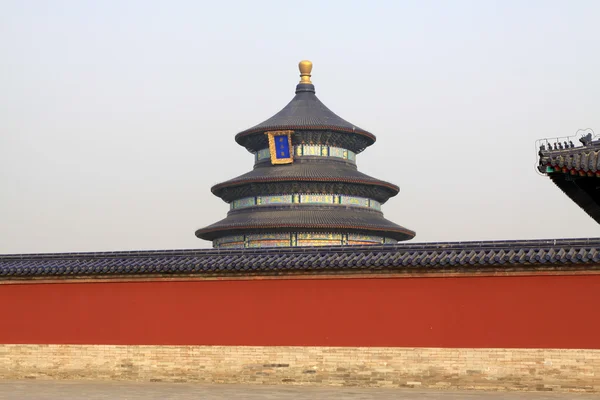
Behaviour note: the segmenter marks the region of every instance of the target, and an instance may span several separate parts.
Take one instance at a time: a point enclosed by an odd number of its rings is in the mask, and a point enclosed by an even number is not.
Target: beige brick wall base
[[[188,382],[236,383],[397,387],[412,387],[511,390],[600,391],[600,350],[488,349],[398,348],[205,346],[124,346],[102,345],[0,345],[0,379],[96,379]]]

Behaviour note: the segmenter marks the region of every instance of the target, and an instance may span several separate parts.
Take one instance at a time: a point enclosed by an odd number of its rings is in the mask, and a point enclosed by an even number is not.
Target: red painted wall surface
[[[26,284],[0,285],[0,343],[75,344],[238,345],[296,345],[341,346],[568,348],[600,349],[600,275],[580,276],[436,277],[373,279],[281,279],[257,280],[117,282]]]

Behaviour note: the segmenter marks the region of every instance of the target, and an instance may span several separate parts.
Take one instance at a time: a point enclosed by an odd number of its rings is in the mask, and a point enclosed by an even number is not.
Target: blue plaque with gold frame
[[[269,144],[269,148],[272,164],[286,164],[293,163],[293,158],[294,154],[293,149],[291,136],[294,131],[288,130],[286,131],[274,131],[264,132],[268,136]]]

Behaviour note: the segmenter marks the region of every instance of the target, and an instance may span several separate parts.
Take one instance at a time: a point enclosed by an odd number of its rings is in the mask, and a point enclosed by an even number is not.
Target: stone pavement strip
[[[474,400],[549,400],[556,399],[583,400],[600,399],[600,394],[535,392],[433,391],[421,389],[397,389],[297,386],[228,385],[223,384],[151,383],[96,381],[32,381],[28,380],[12,381],[0,381],[0,400],[113,400],[134,400],[141,399],[150,400],[167,399],[189,400],[193,399],[212,400],[239,399],[261,400],[284,399],[306,400],[311,399],[386,400],[396,399],[403,400],[455,400],[459,399]]]

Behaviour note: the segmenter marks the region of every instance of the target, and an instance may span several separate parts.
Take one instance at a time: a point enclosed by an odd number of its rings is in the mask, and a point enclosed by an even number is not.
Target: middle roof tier
[[[253,170],[230,180],[217,184],[211,188],[212,193],[228,202],[248,196],[275,194],[310,193],[317,193],[342,194],[372,198],[383,204],[391,197],[399,193],[399,187],[391,183],[377,179],[358,171],[355,166],[347,163],[331,162],[313,162],[301,162],[285,165],[256,166]]]

